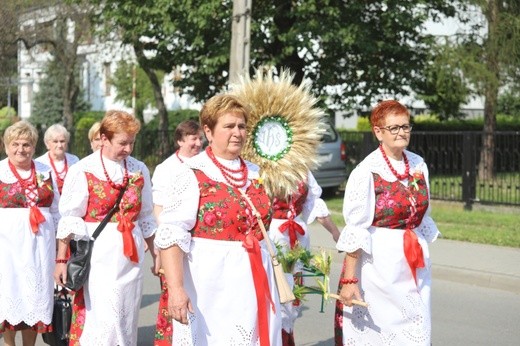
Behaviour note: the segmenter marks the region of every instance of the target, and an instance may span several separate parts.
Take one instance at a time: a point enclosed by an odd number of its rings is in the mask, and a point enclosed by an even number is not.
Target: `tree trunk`
[[[65,75],[62,96],[63,94],[63,126],[70,132],[72,132],[74,124],[74,111],[77,98],[79,93],[79,89],[75,82],[74,70],[75,68],[75,61],[71,64],[73,65],[66,69]]]
[[[485,91],[484,122],[482,145],[479,164],[479,180],[489,180],[494,178],[494,157],[495,139],[494,135],[496,128],[496,112],[498,95],[500,67],[499,63],[497,41],[498,19],[499,7],[498,0],[488,0],[488,7],[485,13],[488,24],[488,38],[487,36],[485,59],[487,69],[492,77],[486,80]]]
[[[156,103],[156,108],[158,109],[159,125],[159,150],[158,154],[162,160],[171,154],[171,149],[168,137],[168,129],[169,123],[167,110],[165,105],[160,83],[154,70],[148,67],[146,63],[147,60],[141,47],[134,45],[134,49],[140,66],[144,71],[148,77],[151,83]]]

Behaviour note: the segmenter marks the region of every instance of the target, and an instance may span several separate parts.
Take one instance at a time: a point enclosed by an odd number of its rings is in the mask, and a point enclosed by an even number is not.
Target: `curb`
[[[520,277],[490,272],[468,269],[432,263],[432,280],[441,280],[476,286],[485,288],[496,289],[511,292],[516,294],[520,294]],[[344,256],[344,254],[338,252],[335,248],[331,248],[326,246],[311,246],[312,251],[317,251],[321,249],[331,252],[332,257],[332,261],[340,265],[340,269]]]
[[[518,277],[495,273],[479,271],[441,265],[432,264],[432,275],[433,279],[436,279],[455,282],[487,288],[502,290],[511,292],[516,294],[520,294],[520,278]]]

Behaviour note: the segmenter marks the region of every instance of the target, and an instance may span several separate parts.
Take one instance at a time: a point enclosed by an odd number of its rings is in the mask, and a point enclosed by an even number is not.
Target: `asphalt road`
[[[432,340],[434,345],[452,346],[469,345],[485,345],[502,346],[517,345],[520,339],[520,295],[510,292],[437,279],[433,278],[432,312],[433,330]],[[296,322],[295,331],[296,344],[302,346],[319,345],[317,346],[333,345],[333,320],[334,306],[332,301],[325,304],[324,313],[320,312],[321,298],[317,295],[308,295],[301,316]],[[140,313],[138,345],[146,346],[153,345],[153,339],[157,309],[157,303],[160,290],[158,278],[152,276],[148,268],[151,266],[147,257],[144,292]],[[340,270],[341,257],[335,253],[331,274],[331,287],[334,291],[337,283]],[[39,336],[36,346],[45,346]],[[18,344],[21,345],[21,339],[18,334]]]

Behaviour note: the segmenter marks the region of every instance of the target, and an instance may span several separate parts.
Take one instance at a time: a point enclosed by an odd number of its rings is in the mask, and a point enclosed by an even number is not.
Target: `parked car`
[[[318,152],[320,164],[318,168],[312,172],[320,186],[322,187],[324,194],[331,194],[336,192],[340,186],[342,186],[346,180],[347,175],[346,164],[346,146],[342,139],[331,123],[327,122],[327,127],[322,139],[322,143],[319,147]]]

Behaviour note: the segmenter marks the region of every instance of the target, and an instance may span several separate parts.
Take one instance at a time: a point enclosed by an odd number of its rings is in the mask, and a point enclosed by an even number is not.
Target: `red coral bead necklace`
[[[31,172],[29,177],[25,179],[21,177],[16,168],[8,159],[9,168],[18,181],[23,188],[29,190],[35,188],[36,184],[36,180],[35,167],[34,161],[31,161]]]
[[[64,167],[62,171],[60,172],[59,173],[55,166],[54,161],[51,156],[49,152],[48,154],[50,164],[56,176],[59,181],[63,182],[64,179],[68,171],[68,167],[66,155],[64,157]],[[63,174],[63,179],[62,177]]]
[[[405,170],[404,174],[399,174],[392,165],[384,150],[382,145],[380,145],[379,148],[383,156],[383,157],[389,168],[395,177],[399,180],[403,180],[408,178],[410,169],[408,160],[406,155],[404,152],[402,153],[404,162],[405,164]]]
[[[244,161],[241,157],[239,157],[240,163],[240,168],[235,170],[227,167],[223,165],[218,161],[209,145],[206,149],[206,153],[211,160],[219,169],[228,184],[237,188],[242,188],[247,184],[248,172],[247,166]],[[234,176],[233,174],[239,174],[239,177]]]
[[[128,183],[129,178],[126,158],[124,161],[124,176],[123,181],[121,184],[117,184],[112,181],[109,176],[106,169],[104,164],[102,152],[103,152],[103,147],[101,147],[100,152],[101,163],[102,165],[103,171],[107,181],[111,186],[113,188],[119,190],[126,187]]]

